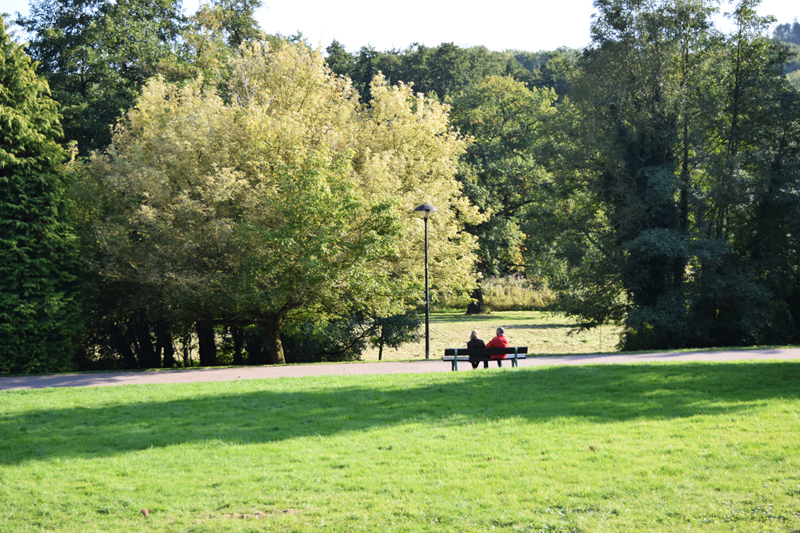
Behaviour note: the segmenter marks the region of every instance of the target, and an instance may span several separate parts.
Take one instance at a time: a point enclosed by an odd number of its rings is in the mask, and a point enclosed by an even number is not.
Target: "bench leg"
[[[502,360],[498,359],[497,361],[498,363],[498,367],[502,367]]]

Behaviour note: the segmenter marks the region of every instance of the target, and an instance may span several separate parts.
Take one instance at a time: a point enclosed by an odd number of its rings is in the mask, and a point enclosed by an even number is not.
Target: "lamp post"
[[[438,210],[430,204],[422,204],[414,209],[415,214],[424,220],[425,234],[425,359],[430,359],[429,324],[429,282],[428,259],[428,218]]]

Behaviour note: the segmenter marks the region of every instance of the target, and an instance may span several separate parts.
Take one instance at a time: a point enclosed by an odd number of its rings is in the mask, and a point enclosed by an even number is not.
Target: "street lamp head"
[[[433,206],[429,204],[422,204],[414,209],[415,214],[419,217],[424,219],[428,219],[431,215],[433,213],[437,212],[437,209]]]

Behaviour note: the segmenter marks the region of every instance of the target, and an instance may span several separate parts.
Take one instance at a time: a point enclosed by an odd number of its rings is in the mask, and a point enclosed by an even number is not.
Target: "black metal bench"
[[[458,370],[458,361],[470,361],[470,355],[473,361],[477,360],[485,363],[484,366],[488,366],[488,361],[493,360],[501,361],[508,360],[512,360],[512,367],[518,367],[518,359],[526,359],[527,347],[508,347],[506,348],[494,348],[472,349],[467,348],[445,349],[444,356],[441,360],[451,362],[451,370],[455,371]]]

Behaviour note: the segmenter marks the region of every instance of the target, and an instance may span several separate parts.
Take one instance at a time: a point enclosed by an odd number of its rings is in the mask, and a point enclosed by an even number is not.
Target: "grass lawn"
[[[0,392],[0,532],[162,531],[167,532],[265,531],[470,531],[549,532],[800,531],[800,362],[737,362],[504,368],[477,372],[323,377],[193,384],[49,389]]]
[[[563,315],[536,311],[515,311],[497,312],[487,315],[467,315],[462,311],[458,312],[433,312],[430,317],[430,343],[431,357],[441,358],[445,348],[466,347],[466,343],[472,330],[477,330],[482,338],[487,342],[494,336],[496,328],[501,326],[506,329],[506,334],[512,346],[528,346],[531,354],[566,354],[607,353],[616,351],[616,345],[619,340],[620,327],[608,325],[587,332],[570,334],[575,325]],[[424,339],[418,342],[404,345],[397,350],[385,348],[382,360],[411,360],[424,358]],[[367,361],[378,361],[378,349],[373,349],[365,352],[361,357]]]

